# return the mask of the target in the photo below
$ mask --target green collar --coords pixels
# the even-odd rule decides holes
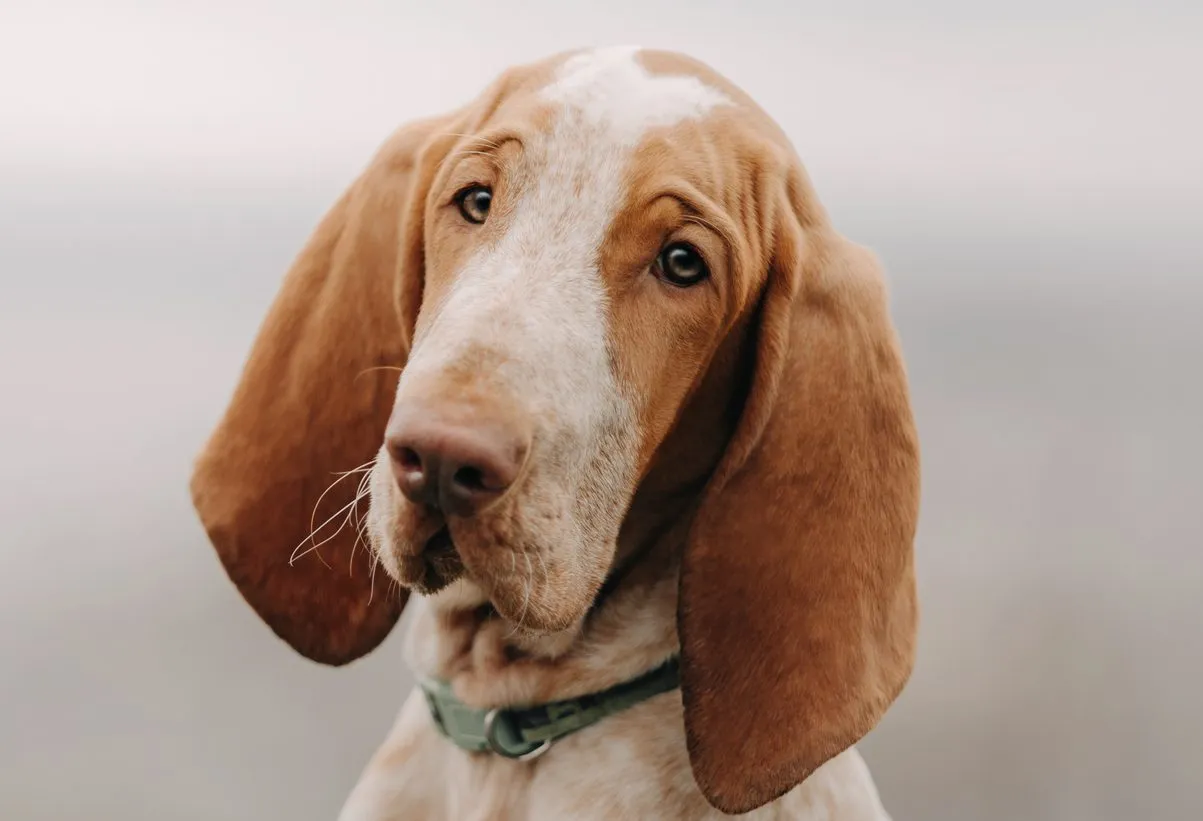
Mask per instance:
[[[657,695],[679,687],[679,661],[674,656],[658,667],[636,678],[599,692],[541,705],[488,709],[478,709],[467,706],[456,697],[447,683],[428,679],[420,681],[433,720],[439,731],[458,746],[469,751],[490,751],[503,757],[524,760],[536,758],[548,749],[553,742]]]

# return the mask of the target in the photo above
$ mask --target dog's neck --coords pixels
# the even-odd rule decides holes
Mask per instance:
[[[638,676],[677,652],[676,610],[679,560],[688,523],[688,501],[659,499],[637,500],[619,539],[610,577],[590,610],[578,624],[556,634],[530,635],[495,613],[482,589],[468,579],[461,579],[437,594],[412,600],[406,647],[407,662],[416,674],[448,681],[462,701],[474,707],[486,708],[548,702],[593,693]]]

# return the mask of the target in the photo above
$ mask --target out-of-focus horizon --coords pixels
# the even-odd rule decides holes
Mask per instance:
[[[331,818],[391,720],[408,684],[396,635],[371,657],[343,670],[322,669],[295,656],[252,616],[214,560],[186,498],[190,461],[224,406],[255,330],[283,272],[319,218],[394,126],[463,103],[504,67],[568,48],[629,42],[688,51],[741,84],[790,133],[838,227],[880,254],[888,271],[924,446],[924,507],[917,547],[924,618],[918,668],[902,699],[862,747],[896,821],[1203,818],[1203,713],[1197,687],[1203,675],[1203,331],[1202,154],[1203,10],[1187,3],[1151,10],[1063,0],[970,6],[932,0],[903,8],[875,1],[839,5],[615,0],[599,8],[560,3],[181,2],[161,4],[17,1],[0,13],[0,352],[0,557],[0,818],[20,820]]]

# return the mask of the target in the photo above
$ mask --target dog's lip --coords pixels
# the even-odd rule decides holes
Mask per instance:
[[[464,572],[464,566],[452,539],[448,526],[444,523],[424,544],[417,559],[420,569],[413,586],[420,592],[426,594],[434,593],[444,588],[461,577]]]
[[[445,522],[427,539],[422,548],[420,555],[425,559],[437,559],[455,553],[455,546],[448,526]]]

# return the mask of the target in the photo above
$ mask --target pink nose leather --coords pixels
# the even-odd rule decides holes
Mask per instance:
[[[390,423],[386,443],[394,476],[401,492],[412,502],[428,505],[451,515],[470,517],[499,497],[513,484],[522,466],[528,447],[528,439],[498,420],[478,419],[440,419],[436,412],[415,410],[401,413]]]

